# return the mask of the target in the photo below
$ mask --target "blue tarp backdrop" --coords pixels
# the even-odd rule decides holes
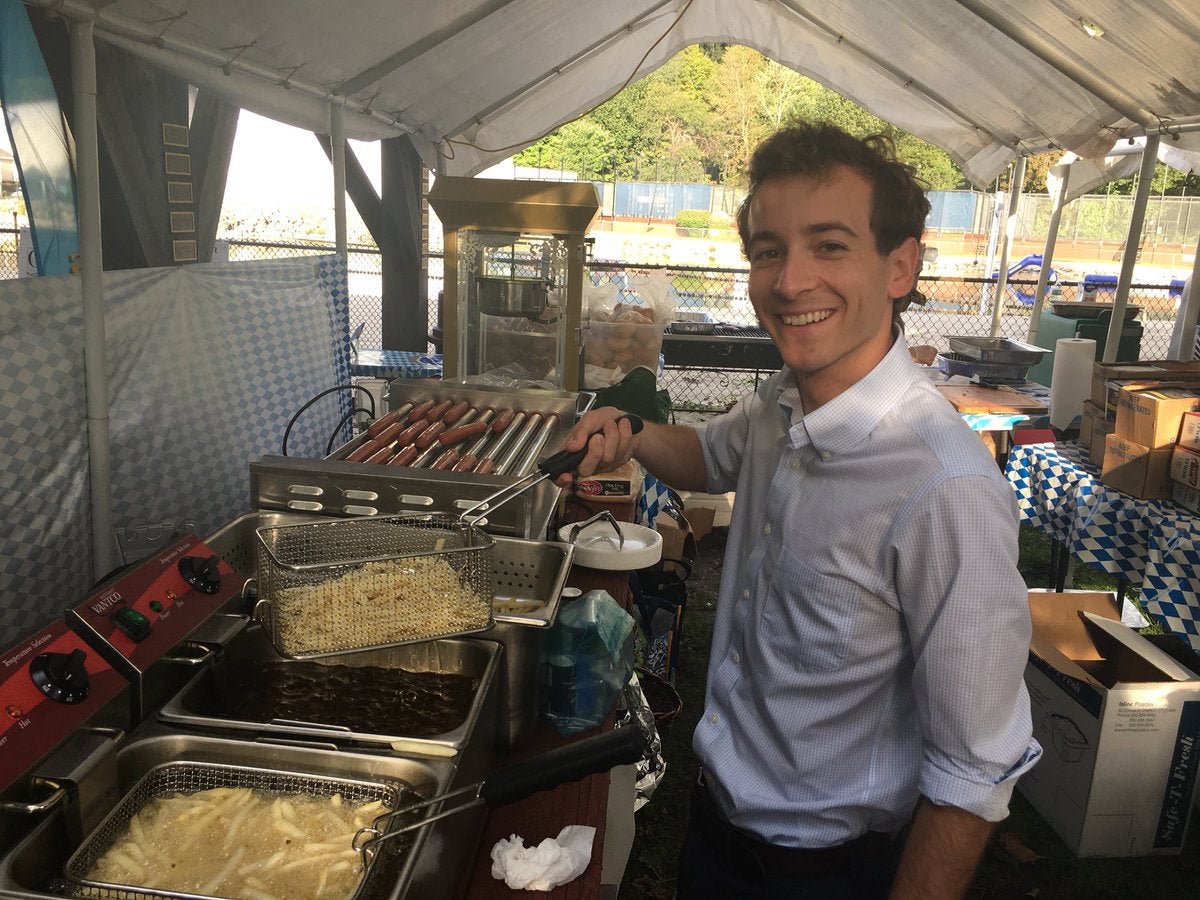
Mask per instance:
[[[66,128],[55,91],[21,0],[0,0],[0,102],[20,176],[39,275],[57,275],[71,273],[72,258],[79,253],[74,176]]]

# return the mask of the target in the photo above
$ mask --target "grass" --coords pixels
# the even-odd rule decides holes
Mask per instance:
[[[1182,855],[1123,859],[1078,859],[1018,792],[1013,799],[1009,818],[998,826],[968,897],[983,900],[1011,900],[1034,897],[1056,900],[1127,900],[1139,898],[1182,900],[1200,896],[1200,823],[1194,823]],[[676,688],[683,702],[681,713],[660,731],[667,770],[650,801],[637,814],[637,833],[620,891],[621,900],[667,900],[674,897],[675,869],[688,815],[688,797],[696,765],[690,737],[703,708],[705,678],[726,529],[716,529],[702,540],[691,578]],[[1050,584],[1049,540],[1038,531],[1022,525],[1020,566],[1028,587],[1042,588]],[[1115,579],[1081,564],[1075,569],[1074,587],[1115,591]]]

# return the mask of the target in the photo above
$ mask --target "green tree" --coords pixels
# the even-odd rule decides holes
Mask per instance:
[[[568,169],[605,178],[694,181],[712,180],[729,185],[740,185],[752,150],[768,133],[797,118],[829,122],[858,135],[885,133],[895,141],[900,157],[912,165],[931,189],[957,189],[968,182],[946,152],[876,117],[839,94],[743,45],[699,44],[684,49],[657,70],[631,84],[586,115],[551,134],[515,156],[518,163]],[[1044,171],[1033,175],[1044,183]]]

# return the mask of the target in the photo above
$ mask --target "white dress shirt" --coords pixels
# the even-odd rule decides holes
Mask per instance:
[[[903,340],[896,340],[888,354],[862,381],[810,414],[803,413],[794,376],[785,368],[723,416],[699,427],[710,492],[736,491],[712,643],[705,708],[693,744],[729,821],[779,846],[833,846],[872,830],[893,832],[908,821],[920,794],[995,822],[1004,818],[1016,777],[1032,765],[1042,751],[1031,735],[1029,699],[1023,679],[1031,628],[1025,586],[1017,568],[1017,510],[1012,490],[979,439],[910,359]]]

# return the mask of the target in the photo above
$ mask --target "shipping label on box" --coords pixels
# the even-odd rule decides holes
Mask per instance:
[[[1119,622],[1115,598],[1110,592],[1029,592],[1033,634],[1025,677],[1030,696],[1034,735],[1043,747],[1043,758],[1019,780],[1017,787],[1079,857],[1178,854],[1183,846],[1200,768],[1200,679],[1147,640]]]
[[[1200,451],[1200,411],[1189,411],[1184,413],[1181,424],[1178,443],[1188,448]]]
[[[1157,449],[1175,444],[1178,436],[1183,413],[1192,410],[1200,409],[1200,397],[1194,389],[1177,386],[1157,386],[1146,388],[1123,387],[1118,394],[1114,433],[1136,444]]]
[[[1172,480],[1191,487],[1200,487],[1200,452],[1178,444],[1174,449],[1171,456],[1169,474]]]
[[[1127,440],[1114,433],[1106,436],[1100,481],[1109,486],[1140,499],[1167,499],[1172,496],[1171,467],[1172,447],[1153,449]]]

